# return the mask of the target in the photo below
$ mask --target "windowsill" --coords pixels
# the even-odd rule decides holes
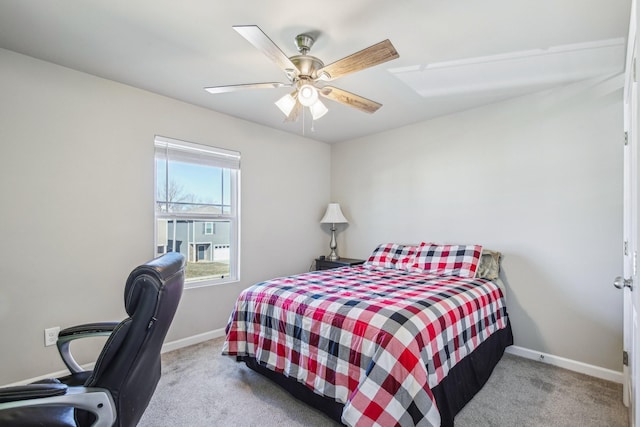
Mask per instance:
[[[238,279],[229,279],[231,280],[208,281],[185,283],[184,290],[194,289],[222,285],[239,283],[241,281]]]

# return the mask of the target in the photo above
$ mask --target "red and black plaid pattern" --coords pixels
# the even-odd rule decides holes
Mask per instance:
[[[431,390],[446,376],[450,369],[494,332],[507,326],[507,314],[500,288],[488,280],[453,277],[440,277],[413,272],[360,266],[315,272],[271,280],[253,286],[241,292],[230,318],[222,354],[237,356],[251,356],[272,370],[297,379],[319,394],[333,398],[345,405],[341,421],[350,426],[440,426],[440,418]]]
[[[394,243],[379,244],[368,259],[364,264],[366,266],[370,266],[386,268],[395,268],[406,269],[413,264],[413,258],[418,248],[417,246],[398,244]]]
[[[473,278],[477,269],[483,247],[479,245],[446,245],[424,244],[419,247],[415,257],[415,261],[411,270],[431,274],[435,274],[441,276],[456,276],[469,278]]]

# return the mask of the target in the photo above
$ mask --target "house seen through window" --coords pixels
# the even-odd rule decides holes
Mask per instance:
[[[239,216],[238,212],[240,156],[238,152],[185,142],[158,136],[155,140],[155,169],[156,173],[155,210],[156,225],[155,240],[156,256],[172,251],[181,253],[187,258],[186,277],[186,286],[199,286],[239,279],[238,262],[239,256],[238,240]]]

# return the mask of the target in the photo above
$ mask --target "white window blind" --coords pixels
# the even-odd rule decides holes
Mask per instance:
[[[155,143],[156,156],[162,156],[166,159],[191,163],[208,165],[237,170],[240,169],[240,152],[182,141],[160,136],[156,136]]]

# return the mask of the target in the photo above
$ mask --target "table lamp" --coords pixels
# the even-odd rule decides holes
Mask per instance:
[[[322,219],[321,218],[321,223],[331,223],[331,233],[332,231],[330,245],[331,252],[327,259],[333,261],[340,259],[336,252],[337,246],[335,232],[336,229],[335,224],[338,223],[348,223],[348,220],[344,216],[340,208],[339,203],[329,203],[326,211]]]

